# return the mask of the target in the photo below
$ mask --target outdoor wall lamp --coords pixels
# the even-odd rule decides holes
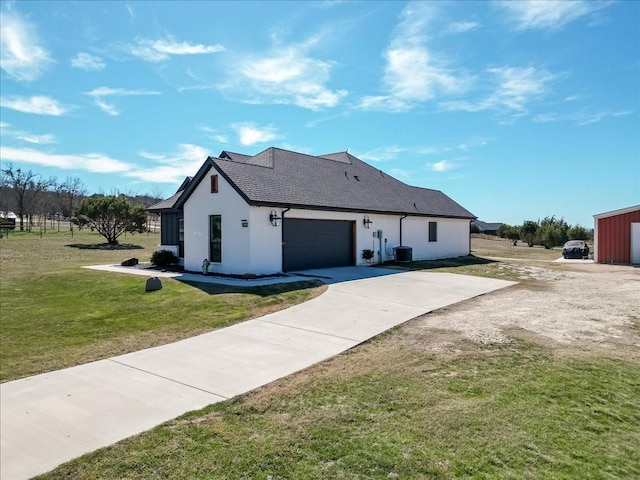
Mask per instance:
[[[279,222],[282,218],[279,216],[278,216],[276,211],[274,210],[272,210],[269,216],[269,219],[272,225],[272,226],[277,227],[279,224]]]
[[[363,220],[363,224],[366,229],[369,229],[371,224],[373,223],[369,218],[369,217],[365,215]]]

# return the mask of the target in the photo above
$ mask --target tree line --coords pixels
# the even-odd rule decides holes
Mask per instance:
[[[513,226],[506,224],[502,224],[497,232],[498,236],[502,238],[506,238],[512,241],[514,246],[520,241],[525,242],[530,247],[537,245],[541,245],[548,249],[558,246],[562,246],[566,242],[570,240],[582,240],[587,241],[593,239],[593,229],[588,229],[578,224],[571,226],[564,219],[553,216],[547,216],[541,220],[535,221],[530,220],[524,221],[522,225],[517,225]]]
[[[10,164],[5,168],[1,169],[2,176],[0,182],[0,212],[14,212],[18,218],[20,231],[30,230],[34,224],[49,220],[68,220],[80,226],[91,226],[85,214],[81,213],[82,217],[78,218],[78,211],[85,211],[88,207],[82,204],[87,200],[93,198],[111,198],[118,199],[118,209],[125,213],[128,207],[123,207],[123,200],[133,207],[141,207],[136,210],[136,220],[132,223],[137,223],[140,212],[144,211],[146,221],[146,208],[161,200],[161,194],[157,192],[142,195],[130,193],[126,194],[115,192],[108,196],[103,193],[88,196],[85,185],[79,177],[68,176],[65,180],[60,181],[55,177],[45,178],[31,170],[15,168]],[[108,242],[115,241],[114,235],[109,235]],[[130,225],[134,232],[139,230],[138,226],[134,227]],[[113,232],[120,231],[120,227]]]

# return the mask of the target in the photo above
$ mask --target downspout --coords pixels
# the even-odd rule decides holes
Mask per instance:
[[[408,215],[406,214],[400,218],[399,226],[400,230],[400,245],[398,246],[403,246],[403,242],[402,237],[403,239],[402,230],[402,222]]]
[[[282,251],[281,255],[282,265],[282,270],[284,273],[284,249],[285,251],[284,237],[285,213],[286,213],[292,208],[288,207],[286,209],[281,212],[281,220],[282,224],[281,231],[281,247]]]

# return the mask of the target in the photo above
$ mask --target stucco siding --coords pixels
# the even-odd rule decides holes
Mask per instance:
[[[250,230],[251,226],[249,205],[242,198],[219,174],[218,179],[218,193],[211,193],[209,177],[218,173],[211,168],[208,173],[192,193],[184,205],[185,251],[184,264],[186,270],[200,271],[204,258],[209,258],[209,216],[214,215],[221,215],[222,231],[222,262],[211,264],[209,271],[221,273],[251,273],[250,257],[248,253],[250,249]],[[248,227],[242,227],[242,220],[250,221]]]
[[[249,255],[250,268],[247,272],[258,274],[270,274],[281,272],[282,268],[282,239],[281,220],[278,227],[274,227],[270,222],[269,218],[270,212],[274,209],[265,207],[251,207],[249,226],[251,236],[250,241]],[[280,217],[282,211],[275,209]]]
[[[352,221],[355,225],[355,265],[369,265],[369,261],[362,258],[362,251],[374,250],[372,263],[393,260],[393,248],[400,245],[400,215],[366,214],[372,223],[368,229],[363,223],[364,213],[293,209],[286,212],[281,208],[249,206],[245,201],[222,177],[218,176],[218,193],[211,193],[210,175],[216,174],[215,170],[210,170],[191,195],[184,206],[185,248],[184,269],[199,271],[205,258],[209,258],[209,215],[221,215],[222,229],[222,262],[211,264],[209,271],[227,274],[251,273],[261,275],[282,272],[282,220],[276,228],[269,222],[269,214],[274,209],[280,217],[307,219]],[[407,217],[402,220],[402,244],[413,248],[413,260],[453,257],[469,254],[469,220],[434,217]],[[437,242],[428,242],[428,226],[430,221],[437,222]],[[374,236],[378,230],[382,230],[382,242]]]
[[[461,219],[451,219],[435,217],[431,218],[421,217],[407,217],[403,222],[403,244],[413,248],[413,260],[423,260],[458,257],[469,254],[469,241],[470,235],[469,220]],[[437,222],[437,237],[436,241],[429,242],[429,222]]]
[[[404,246],[412,247],[414,260],[446,258],[469,255],[469,220],[432,217],[405,217],[402,222],[402,242]],[[363,223],[364,213],[306,210],[300,209],[292,209],[284,214],[288,218],[339,220],[355,221],[355,235],[356,265],[369,265],[368,261],[362,258],[362,250],[373,250],[375,254],[373,262],[393,260],[393,248],[400,245],[400,216],[394,215],[386,215],[366,214],[371,221],[370,228],[365,228]],[[428,242],[428,221],[434,221],[438,223],[438,240],[434,242]],[[373,233],[382,230],[382,242],[375,238]],[[279,268],[281,268],[282,253],[280,248],[278,253],[272,250],[280,261]],[[279,214],[283,211],[277,210]],[[380,260],[379,251],[382,256]]]

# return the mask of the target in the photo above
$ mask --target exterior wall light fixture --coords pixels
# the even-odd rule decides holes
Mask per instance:
[[[365,215],[363,220],[363,224],[366,229],[369,229],[371,224],[373,223],[369,218],[369,217]]]
[[[279,216],[278,216],[276,211],[274,210],[273,209],[270,213],[269,218],[270,221],[272,226],[275,227],[279,226],[279,222],[282,218]]]

